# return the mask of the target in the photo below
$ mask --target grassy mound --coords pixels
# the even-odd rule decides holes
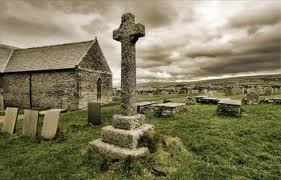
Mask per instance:
[[[83,158],[88,159],[88,162],[95,162],[99,159],[100,170],[104,172],[102,177],[112,178],[117,176],[120,178],[155,178],[171,176],[175,174],[180,171],[181,167],[192,159],[192,155],[185,147],[182,142],[179,138],[175,138],[168,136],[161,136],[158,134],[147,134],[143,140],[146,145],[150,144],[149,149],[151,153],[143,158],[135,158],[129,157],[123,160],[114,160],[104,159],[99,155],[94,153],[89,150]],[[98,164],[94,163],[94,167]]]

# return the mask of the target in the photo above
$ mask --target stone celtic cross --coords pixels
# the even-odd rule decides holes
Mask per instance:
[[[122,19],[120,27],[116,30],[113,31],[113,39],[117,41],[121,42],[122,57],[121,66],[121,114],[128,116],[134,115],[137,113],[136,104],[136,53],[135,44],[140,37],[144,37],[145,33],[145,29],[144,25],[140,24],[135,24],[135,19],[134,15],[130,13],[122,14]]]

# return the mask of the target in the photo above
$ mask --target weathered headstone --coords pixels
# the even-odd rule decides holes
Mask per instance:
[[[41,136],[45,139],[53,139],[55,136],[57,132],[58,124],[59,119],[60,111],[56,111],[48,110],[50,111],[46,111],[44,118],[43,125],[41,133]]]
[[[122,14],[122,21],[119,29],[113,31],[113,39],[121,42],[122,55],[121,68],[121,114],[114,115],[112,123],[112,126],[107,126],[101,129],[102,138],[90,142],[90,146],[93,150],[98,152],[105,156],[115,159],[125,158],[129,156],[144,156],[149,150],[145,147],[138,147],[137,145],[140,139],[144,134],[146,132],[154,129],[153,125],[148,124],[144,124],[145,115],[137,114],[136,95],[136,53],[135,44],[139,38],[145,36],[145,27],[141,24],[135,24],[135,19],[134,15],[130,13]]]
[[[23,136],[34,137],[36,137],[37,132],[38,116],[39,115],[38,111],[30,110],[25,110],[24,113],[23,126],[23,130],[22,132]]]
[[[3,125],[2,132],[12,134],[14,134],[16,124],[18,113],[18,108],[14,108],[8,107],[6,110],[5,116],[3,121]]]
[[[266,87],[264,90],[264,95],[272,95],[273,93],[273,88],[271,87]]]
[[[89,102],[88,105],[88,123],[94,125],[100,125],[101,123],[101,103],[99,103]]]
[[[251,93],[247,93],[247,104],[259,104],[259,95],[258,94],[254,92],[249,92]]]

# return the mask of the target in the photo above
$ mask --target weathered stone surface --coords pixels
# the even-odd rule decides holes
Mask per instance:
[[[29,110],[25,110],[24,113],[23,126],[23,130],[22,132],[23,136],[34,137],[36,137],[37,131],[38,115],[39,115],[38,111]]]
[[[249,92],[251,93],[247,93],[247,104],[259,104],[259,95],[258,94],[254,92]]]
[[[138,146],[139,141],[140,139],[144,134],[146,132],[153,130],[154,126],[149,124],[144,124],[142,126],[132,130],[126,130],[114,128],[113,126],[107,126],[103,128],[102,128],[101,132],[102,136],[102,141],[105,142],[113,144],[119,146],[132,149],[136,149]]]
[[[241,113],[241,101],[237,100],[220,100],[217,105],[217,113],[221,115],[227,115],[240,117]]]
[[[124,116],[120,114],[116,114],[118,115],[114,115],[113,118],[112,123],[113,127],[121,129],[130,130],[137,128],[143,125],[145,120],[145,115],[141,114],[137,114],[132,116]]]
[[[137,113],[136,104],[136,62],[135,57],[136,59],[136,53],[135,44],[139,38],[145,36],[145,27],[141,24],[135,24],[135,19],[134,15],[130,13],[122,14],[122,20],[119,29],[113,31],[113,39],[117,41],[121,42],[122,56],[121,67],[121,114],[126,115],[134,115]]]
[[[169,116],[173,115],[177,113],[185,110],[185,104],[183,103],[165,103],[161,104],[157,104],[153,105],[155,107],[154,111],[155,109],[155,115],[158,116]]]
[[[100,138],[89,143],[90,146],[92,150],[101,154],[106,157],[114,159],[121,159],[125,158],[129,156],[134,157],[142,157],[149,153],[148,149],[145,147],[143,147],[135,149],[131,149],[118,146],[117,146],[113,144],[102,142],[102,140]]]
[[[91,124],[96,125],[100,125],[101,123],[101,103],[97,103],[89,102],[88,105],[88,123]]]
[[[200,103],[203,98],[207,98],[207,96],[195,96],[195,101],[198,103]]]
[[[4,118],[4,116],[0,116],[0,124],[3,124]]]
[[[147,101],[143,102],[137,103],[137,113],[141,114],[145,114],[146,113],[150,110],[151,106],[152,105],[156,103],[154,102]]]
[[[60,112],[61,111],[47,111],[44,118],[43,125],[42,129],[41,136],[46,139],[53,139],[55,136],[57,131],[59,118]]]
[[[205,104],[217,104],[219,100],[218,98],[204,97],[206,98],[202,98],[200,101],[200,103]]]
[[[186,104],[189,105],[194,105],[195,103],[194,98],[192,97],[187,97],[186,100]]]
[[[5,116],[3,122],[2,132],[12,134],[14,134],[16,124],[18,113],[18,108],[14,108],[8,107],[6,110]]]

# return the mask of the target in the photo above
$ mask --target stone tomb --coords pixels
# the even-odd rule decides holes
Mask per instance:
[[[259,104],[259,95],[258,94],[254,92],[249,92],[251,93],[247,93],[247,97],[246,100],[247,104],[251,104],[249,105],[254,104]]]
[[[121,42],[122,55],[121,66],[121,110],[120,114],[114,115],[112,124],[111,126],[107,126],[101,129],[101,138],[93,141],[89,143],[90,147],[95,151],[98,152],[104,156],[114,159],[119,159],[131,156],[135,157],[144,156],[148,151],[148,147],[139,147],[139,140],[146,132],[154,129],[154,126],[149,124],[144,124],[145,115],[137,114],[136,95],[136,59],[135,61],[136,53],[135,44],[139,38],[145,36],[145,27],[141,24],[135,24],[135,19],[134,15],[130,13],[122,14],[122,21],[119,29],[113,31],[113,39]]]
[[[88,123],[94,125],[100,125],[101,123],[101,103],[97,103],[89,102],[88,105]]]
[[[200,102],[200,103],[205,104],[217,104],[219,100],[220,99],[213,97],[215,98],[208,97],[204,97],[206,98],[202,98]]]
[[[6,110],[6,111],[3,122],[2,132],[12,134],[14,134],[15,130],[16,123],[18,115],[18,108],[14,108],[8,107]]]
[[[195,96],[195,100],[197,103],[201,103],[201,101],[203,98],[207,98],[209,96]]]
[[[54,111],[48,110],[50,111],[46,111],[45,114],[43,122],[43,128],[42,126],[41,136],[45,139],[53,139],[55,136],[57,132],[58,124],[59,119],[60,111]]]
[[[217,105],[217,113],[221,115],[227,115],[240,117],[241,113],[241,101],[239,100],[230,100],[226,99],[224,100],[220,100]]]
[[[155,108],[155,115],[158,116],[169,116],[173,115],[177,113],[185,110],[185,104],[183,103],[164,103],[160,104],[157,104],[153,105]]]
[[[25,110],[24,113],[23,126],[23,130],[22,132],[23,136],[34,137],[36,137],[37,132],[38,116],[39,115],[38,111],[30,110]]]
[[[137,103],[137,113],[141,114],[145,114],[146,113],[150,110],[151,106],[151,105],[155,104],[155,102],[145,101],[146,102],[141,102]]]

